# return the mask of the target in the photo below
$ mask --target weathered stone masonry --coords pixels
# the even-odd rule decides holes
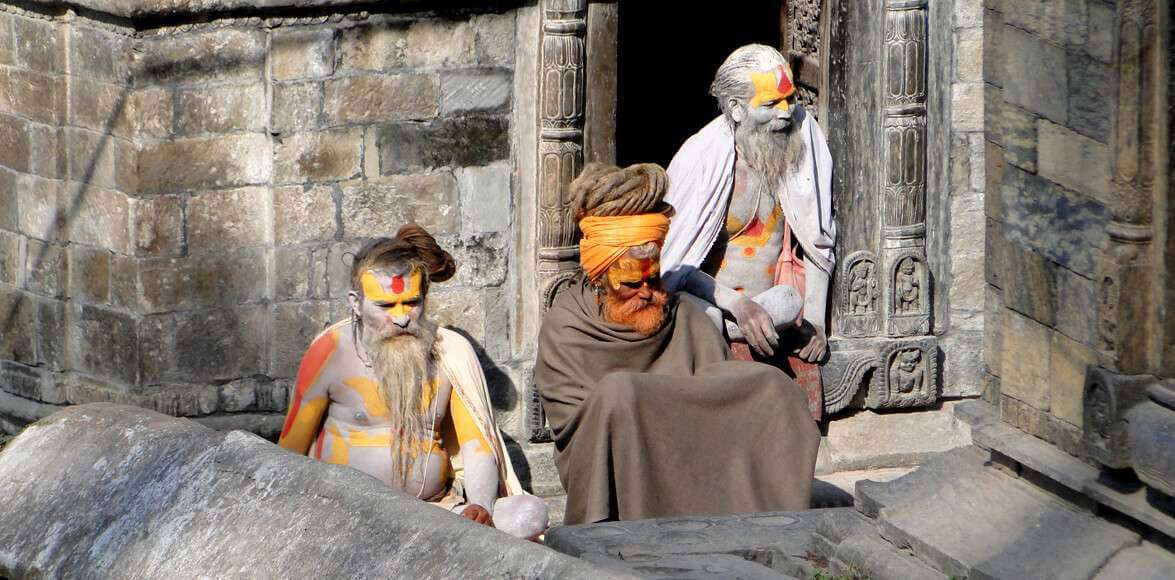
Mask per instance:
[[[202,417],[217,427],[235,426],[273,435],[285,410],[286,394],[306,344],[327,322],[344,317],[350,253],[367,238],[390,234],[401,224],[414,220],[438,235],[460,262],[459,276],[431,295],[434,317],[467,331],[489,362],[511,364],[506,281],[511,244],[511,141],[515,13],[508,9],[370,15],[356,10],[292,18],[231,17],[191,24],[171,13],[144,14],[112,3],[109,15],[38,2],[0,5],[0,326],[0,428],[10,431],[63,405],[97,401],[130,402],[174,415]]]

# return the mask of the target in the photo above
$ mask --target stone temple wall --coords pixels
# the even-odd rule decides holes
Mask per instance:
[[[985,398],[1001,409],[1004,420],[1073,454],[1081,455],[1084,387],[1087,365],[1110,362],[1098,353],[1099,259],[1105,249],[1113,199],[1111,149],[1117,78],[1114,47],[1115,3],[1095,0],[1060,2],[987,0],[984,57],[986,140],[987,293],[984,356],[987,384]]]
[[[99,401],[132,403],[221,427],[240,427],[275,437],[302,351],[326,323],[346,317],[350,254],[364,241],[414,220],[438,236],[460,264],[456,278],[434,287],[429,306],[436,321],[465,330],[484,358],[508,427],[517,398],[501,366],[511,364],[507,274],[512,253],[512,111],[515,10],[508,8],[373,15],[347,9],[289,17],[194,18],[173,14],[118,14],[104,14],[47,3],[0,3],[0,312],[0,428],[10,431],[63,405]]]

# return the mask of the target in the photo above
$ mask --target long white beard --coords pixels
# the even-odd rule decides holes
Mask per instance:
[[[736,143],[747,164],[763,178],[760,183],[770,194],[777,191],[784,185],[786,176],[797,171],[803,162],[807,147],[798,126],[794,123],[783,131],[778,132],[770,131],[764,126],[753,128],[746,122],[737,125],[735,131]]]
[[[425,382],[433,375],[433,345],[436,333],[422,331],[420,336],[407,334],[385,339],[364,337],[364,345],[379,386],[380,395],[389,410],[389,418],[393,443],[391,452],[397,472],[405,484],[411,469],[414,451],[419,447],[423,425],[420,410]]]

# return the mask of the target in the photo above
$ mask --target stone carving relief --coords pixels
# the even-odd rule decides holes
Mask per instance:
[[[917,276],[918,262],[912,257],[907,257],[899,263],[894,279],[895,297],[894,309],[896,314],[901,315],[917,314],[920,310],[922,288]]]
[[[929,302],[928,298],[930,293],[928,269],[922,258],[920,248],[914,248],[891,254],[892,263],[889,278],[889,294],[887,302],[890,336],[907,336],[927,333],[929,329]]]
[[[1119,469],[1131,466],[1128,432],[1125,416],[1135,405],[1147,399],[1147,387],[1155,381],[1152,375],[1121,375],[1097,366],[1090,366],[1086,372],[1083,396],[1083,425],[1085,449],[1090,458],[1108,467]]]
[[[931,338],[889,342],[882,348],[880,372],[884,373],[881,379],[872,381],[871,391],[867,400],[867,407],[878,409],[903,408],[928,405],[937,399],[937,359],[938,355],[936,342]]]
[[[797,74],[796,101],[818,117],[819,113],[820,71],[824,57],[822,49],[822,16],[823,4],[822,0],[790,0],[786,2],[785,15],[787,24],[782,52],[787,56]]]
[[[881,284],[879,279],[877,261],[871,252],[863,251],[852,254],[845,260],[840,273],[840,307],[839,330],[842,335],[849,337],[860,337],[876,335],[879,330],[881,289]]]

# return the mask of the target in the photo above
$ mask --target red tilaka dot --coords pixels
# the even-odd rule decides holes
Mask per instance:
[[[793,88],[793,86],[785,71],[784,66],[780,65],[778,67],[778,71],[780,79],[778,84],[777,89],[781,94],[788,95]]]
[[[403,293],[405,288],[405,284],[404,280],[402,276],[394,276],[392,279],[392,284],[391,288],[394,293],[398,294]]]

